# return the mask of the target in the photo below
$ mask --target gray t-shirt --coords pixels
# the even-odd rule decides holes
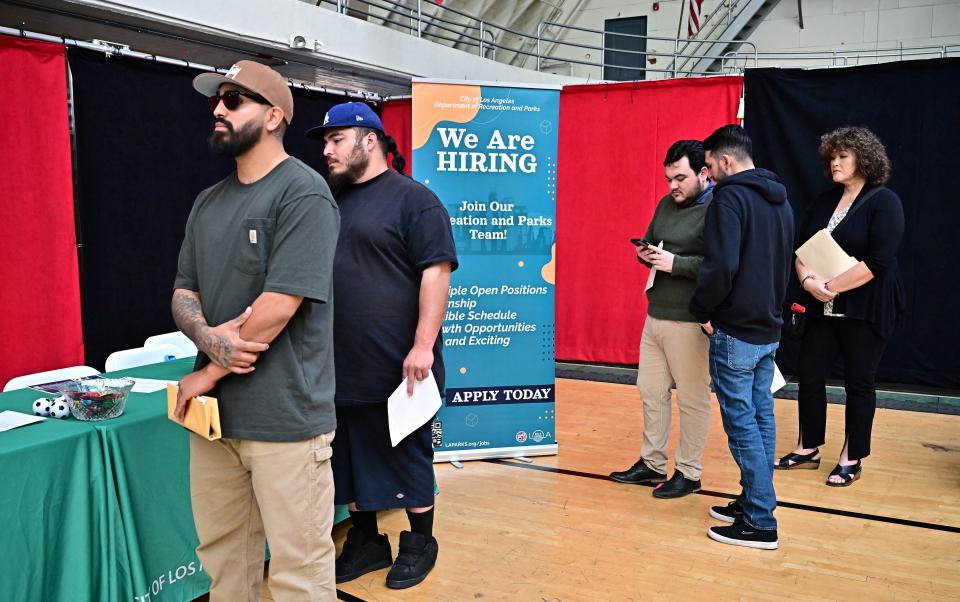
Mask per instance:
[[[262,292],[277,292],[305,297],[302,304],[284,329],[259,358],[252,373],[245,375],[230,374],[222,379],[210,394],[218,398],[223,437],[267,441],[299,441],[333,430],[336,426],[334,405],[335,385],[332,320],[333,316],[332,268],[339,229],[339,212],[324,178],[300,161],[291,156],[258,181],[247,185],[240,183],[235,173],[199,194],[190,213],[180,253],[175,287],[199,292],[206,321],[216,326],[241,314]],[[196,360],[197,370],[211,362],[202,351]]]

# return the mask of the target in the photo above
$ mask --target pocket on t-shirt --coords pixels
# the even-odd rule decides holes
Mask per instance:
[[[247,218],[241,221],[242,238],[239,252],[234,261],[236,268],[245,274],[260,274],[265,273],[270,254],[275,227],[277,220],[270,218]]]

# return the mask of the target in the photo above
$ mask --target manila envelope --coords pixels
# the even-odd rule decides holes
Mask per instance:
[[[204,396],[195,397],[188,401],[185,416],[182,422],[176,419],[174,415],[179,387],[167,384],[168,418],[204,438],[211,441],[221,439],[221,429],[219,415],[218,402],[216,398]]]
[[[827,279],[834,278],[859,263],[856,259],[848,255],[833,238],[831,234],[825,229],[821,229],[796,250],[795,254],[802,261],[805,266],[821,277]]]

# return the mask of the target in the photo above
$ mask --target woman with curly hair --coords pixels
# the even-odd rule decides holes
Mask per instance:
[[[798,258],[795,262],[797,278],[806,295],[807,323],[802,337],[799,364],[799,432],[797,449],[777,461],[776,469],[819,468],[820,454],[818,447],[825,442],[826,406],[826,380],[838,354],[843,358],[846,397],[845,418],[845,439],[838,463],[825,484],[832,487],[849,486],[861,476],[861,459],[869,455],[872,425],[876,406],[875,375],[886,344],[903,310],[904,294],[896,256],[904,233],[904,214],[899,196],[882,185],[889,179],[891,168],[884,146],[871,130],[861,127],[843,127],[822,136],[819,151],[826,175],[838,185],[820,195],[810,206],[799,223],[797,243],[802,244],[821,229],[827,229],[847,254],[859,260],[857,264],[833,278],[826,278],[808,268]]]

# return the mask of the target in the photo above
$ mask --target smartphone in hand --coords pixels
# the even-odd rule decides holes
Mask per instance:
[[[653,245],[644,239],[632,238],[629,241],[639,248],[642,249],[653,246]]]

